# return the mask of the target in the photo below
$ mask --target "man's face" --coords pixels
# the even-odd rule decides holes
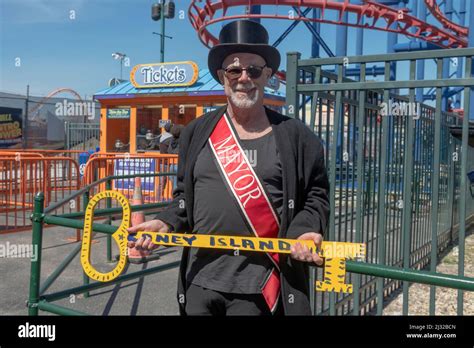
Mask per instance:
[[[224,72],[234,67],[247,68],[251,66],[260,68],[265,66],[265,60],[259,55],[248,53],[237,53],[229,56],[224,60],[222,69],[217,72],[220,80],[224,87],[225,93],[231,103],[239,108],[250,108],[256,105],[263,105],[264,88],[271,76],[272,70],[266,66],[259,77],[250,77],[247,70],[242,70],[240,77],[233,78],[229,72]]]

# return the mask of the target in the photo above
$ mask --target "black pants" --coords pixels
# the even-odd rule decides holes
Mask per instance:
[[[186,305],[185,310],[187,315],[244,315],[267,316],[272,315],[262,294],[238,294],[226,293],[213,290],[190,284],[186,293]],[[280,300],[275,315],[283,315],[281,299]]]

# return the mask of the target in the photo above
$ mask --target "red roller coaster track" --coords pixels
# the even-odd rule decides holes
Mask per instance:
[[[39,110],[43,107],[45,102],[49,99],[53,97],[58,94],[66,92],[72,95],[78,100],[82,102],[82,98],[81,97],[77,92],[72,89],[68,88],[58,88],[49,93],[48,95],[40,100],[37,105],[30,109],[29,112],[31,119],[36,119],[38,115]]]
[[[218,39],[209,32],[207,26],[226,20],[245,18],[287,19],[311,22],[317,22],[378,30],[397,33],[420,39],[434,44],[443,48],[450,48],[467,47],[466,37],[468,29],[460,26],[448,20],[441,12],[435,0],[424,0],[429,10],[442,24],[447,30],[434,26],[406,13],[406,11],[392,8],[373,1],[368,1],[361,5],[351,3],[347,0],[340,2],[328,0],[217,0],[213,2],[209,0],[192,0],[188,11],[191,24],[196,30],[201,41],[209,48],[218,43]],[[255,5],[291,6],[298,8],[315,8],[321,10],[319,18],[308,18],[301,15],[301,9],[292,17],[276,14],[253,14],[227,15],[228,8],[242,6],[253,6]],[[338,20],[332,20],[325,18],[326,10],[338,11]],[[356,22],[342,21],[345,13],[357,15]],[[394,23],[399,24],[392,27]]]
[[[438,21],[442,24],[444,28],[452,31],[459,36],[466,37],[468,36],[469,30],[467,27],[461,26],[453,22],[446,18],[437,4],[436,0],[424,0],[426,5],[429,10]]]

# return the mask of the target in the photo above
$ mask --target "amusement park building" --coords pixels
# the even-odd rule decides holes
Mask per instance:
[[[226,103],[226,97],[224,93],[223,86],[216,82],[207,69],[200,69],[196,81],[190,86],[144,88],[137,88],[130,82],[124,82],[97,92],[94,96],[101,106],[100,130],[101,128],[100,147],[101,151],[107,152],[122,151],[132,153],[154,151],[158,151],[158,146],[154,145],[152,139],[157,137],[162,131],[163,121],[169,121],[173,124],[187,125],[192,120],[217,107]],[[285,94],[275,89],[265,87],[264,103],[269,107],[284,112],[283,107],[285,103]],[[121,148],[117,147],[117,143],[125,145]]]

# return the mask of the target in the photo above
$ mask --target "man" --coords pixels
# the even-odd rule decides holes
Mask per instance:
[[[164,128],[164,132],[161,134],[159,147],[161,155],[162,154],[167,154],[169,145],[173,137],[171,133],[171,129],[172,127],[171,122],[166,122],[166,123],[163,128]]]
[[[207,234],[238,235],[312,240],[319,246],[327,226],[329,211],[328,193],[329,187],[324,161],[324,150],[319,139],[300,121],[286,117],[263,106],[264,87],[269,79],[278,69],[280,58],[278,51],[268,44],[268,33],[259,23],[243,20],[230,23],[223,27],[220,34],[220,43],[210,50],[208,62],[211,75],[224,86],[228,104],[193,121],[182,131],[180,143],[177,187],[171,205],[154,220],[129,229],[132,233],[140,230],[166,232],[170,231]],[[178,290],[178,298],[181,314],[194,315],[268,315],[273,314],[310,315],[308,271],[308,263],[322,264],[322,259],[298,244],[291,251],[291,256],[285,255],[192,248],[183,250]],[[141,239],[135,244],[144,249],[154,248],[149,239]]]

